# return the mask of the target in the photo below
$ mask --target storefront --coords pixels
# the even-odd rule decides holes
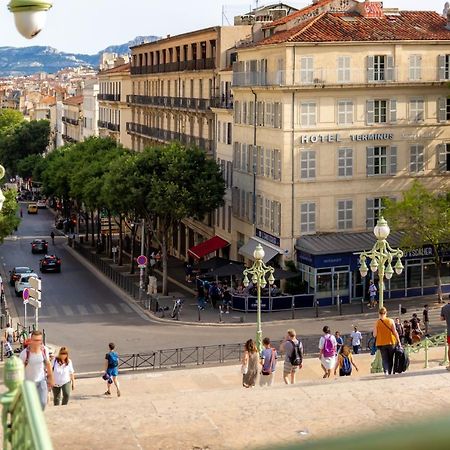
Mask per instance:
[[[303,279],[308,287],[308,293],[313,294],[320,305],[326,305],[335,304],[338,294],[343,303],[347,303],[360,300],[367,297],[367,287],[371,274],[362,279],[359,272],[359,252],[373,248],[374,242],[373,232],[348,234],[341,233],[307,236],[298,239],[296,246],[297,264]],[[399,298],[433,294],[437,292],[436,271],[433,248],[429,246],[407,252],[403,260],[404,270],[401,275],[395,275],[389,280],[385,280],[385,298]],[[443,292],[450,292],[450,246],[442,245],[439,251],[442,257],[441,278]],[[389,240],[391,246],[395,248],[399,246],[401,234],[397,232],[390,235]],[[378,282],[377,273],[373,279]]]

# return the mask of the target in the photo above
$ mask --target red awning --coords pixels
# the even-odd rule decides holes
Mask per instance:
[[[199,259],[207,255],[225,247],[231,244],[227,241],[218,236],[214,236],[214,237],[199,244],[189,249],[188,251],[194,258]]]

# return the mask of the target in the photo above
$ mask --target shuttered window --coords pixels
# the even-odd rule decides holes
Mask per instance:
[[[412,81],[417,81],[421,80],[422,76],[422,56],[420,55],[410,55],[409,58],[409,80]]]
[[[353,122],[353,102],[350,100],[339,100],[338,103],[338,124],[342,125],[345,124],[352,124]]]
[[[410,99],[409,106],[409,121],[415,123],[424,121],[424,100],[422,99]]]
[[[376,146],[374,147],[367,147],[366,152],[367,175],[372,176],[395,175],[397,171],[397,147],[395,146],[388,147],[384,146]]]
[[[338,148],[338,177],[351,177],[353,174],[353,150],[350,148]]]
[[[438,79],[441,80],[449,80],[450,78],[450,55],[439,55],[438,58]]]
[[[300,204],[300,230],[302,234],[308,234],[315,233],[316,227],[316,206],[315,202],[304,202]]]
[[[316,103],[314,102],[301,102],[300,107],[300,122],[301,126],[307,127],[310,126],[315,126],[316,124]]]
[[[300,175],[301,179],[314,179],[316,176],[316,152],[312,150],[302,150],[301,152],[300,165],[301,163]]]
[[[337,59],[337,81],[343,83],[349,82],[351,81],[351,77],[350,66],[351,60],[350,56],[339,56]]]
[[[340,230],[347,230],[353,227],[353,200],[339,200],[337,203],[337,228]]]
[[[415,144],[410,146],[410,172],[412,173],[416,173],[423,172],[424,170],[424,145]]]
[[[313,83],[314,76],[313,61],[313,57],[301,57],[300,62],[300,79],[301,83]]]

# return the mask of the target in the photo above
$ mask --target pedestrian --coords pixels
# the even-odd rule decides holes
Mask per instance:
[[[192,283],[192,279],[191,279],[193,272],[193,267],[190,261],[187,261],[185,265],[185,275],[186,273],[185,281],[189,283]]]
[[[260,382],[260,386],[272,386],[274,379],[274,373],[276,368],[277,350],[271,346],[270,338],[266,337],[263,340],[263,349],[260,356],[261,369]]]
[[[344,344],[344,341],[342,337],[341,336],[339,331],[336,331],[335,333],[335,337],[337,344],[337,353],[339,354],[341,351]]]
[[[5,331],[4,334],[4,340],[10,344],[11,345],[13,344],[14,340],[15,332],[10,323],[8,322],[6,325]]]
[[[411,329],[411,325],[409,321],[408,320],[404,320],[403,325],[403,330],[404,334],[403,343],[407,345],[412,345]]]
[[[53,246],[54,244],[55,246],[55,234],[52,230],[50,236],[51,238]]]
[[[109,345],[109,352],[105,356],[105,360],[104,371],[105,375],[103,377],[107,382],[107,389],[103,395],[111,395],[111,384],[115,385],[117,392],[117,396],[120,397],[121,393],[119,388],[118,375],[119,357],[115,349],[115,344],[111,342]]]
[[[387,317],[387,311],[385,307],[379,308],[379,318],[374,325],[374,329],[373,333],[376,339],[377,347],[381,354],[384,373],[390,375],[392,372],[394,359],[395,347],[397,345],[401,347],[400,339],[393,320]]]
[[[338,358],[337,363],[334,370],[334,376],[339,368],[339,376],[350,376],[352,372],[352,365],[358,372],[359,370],[354,361],[351,353],[350,346],[344,345],[340,354],[338,354]]]
[[[52,389],[53,395],[54,405],[58,407],[61,403],[61,392],[62,394],[62,405],[67,405],[69,401],[71,391],[73,391],[75,386],[75,379],[74,370],[72,362],[69,358],[69,352],[67,347],[61,347],[57,356],[54,360],[52,365],[54,376],[54,385]]]
[[[20,212],[20,217],[23,218],[23,211],[21,207]]]
[[[447,343],[449,344],[448,349],[448,356],[450,361],[450,296],[449,294],[449,299],[447,305],[443,306],[441,309],[440,319],[443,321],[446,321],[447,329]],[[450,364],[445,368],[449,371],[450,371]]]
[[[362,335],[360,331],[359,332],[357,326],[354,326],[354,330],[351,334],[350,336],[352,341],[352,345],[354,354],[358,354],[361,346]]]
[[[323,378],[329,378],[331,374],[331,370],[335,368],[336,364],[336,360],[337,344],[336,340],[334,336],[330,334],[330,328],[327,326],[323,326],[323,335],[320,339],[319,344],[319,349],[320,351],[319,358],[321,362],[321,366],[324,372]]]
[[[417,315],[416,313],[413,313],[412,319],[410,320],[411,326],[411,333],[412,343],[416,343],[420,342],[421,338],[421,337],[423,333],[420,327],[420,320]]]
[[[226,314],[229,314],[232,304],[232,299],[231,292],[228,286],[229,285],[224,285],[223,290],[222,297],[223,305],[223,309],[224,309]]]
[[[368,290],[370,299],[369,308],[373,308],[374,307],[376,303],[376,299],[377,289],[372,279],[370,282]]]
[[[283,341],[280,346],[280,351],[285,352],[285,357],[283,371],[283,377],[285,384],[294,384],[296,376],[297,371],[302,367],[303,351],[303,346],[301,342],[297,337],[295,329],[288,329],[285,337]]]
[[[396,317],[395,320],[395,326],[401,342],[403,343],[404,341],[404,329],[403,325],[402,325],[399,317]]]
[[[242,361],[241,371],[243,376],[242,381],[243,387],[248,388],[255,386],[258,372],[258,363],[259,357],[257,349],[255,344],[253,340],[249,339],[245,344],[245,348],[243,356]]]
[[[424,305],[423,315],[424,331],[426,337],[428,337],[430,336],[429,331],[429,307],[427,303],[426,305]]]
[[[43,336],[41,331],[37,330],[33,330],[30,337],[28,346],[20,353],[19,357],[23,361],[25,368],[25,380],[34,382],[36,386],[42,409],[43,411],[46,406],[48,398],[48,392],[54,385],[53,371],[48,357],[49,353],[48,349],[43,344]]]

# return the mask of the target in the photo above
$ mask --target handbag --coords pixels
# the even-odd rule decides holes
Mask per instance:
[[[248,372],[248,365],[241,365],[241,373],[242,375],[246,375]]]

